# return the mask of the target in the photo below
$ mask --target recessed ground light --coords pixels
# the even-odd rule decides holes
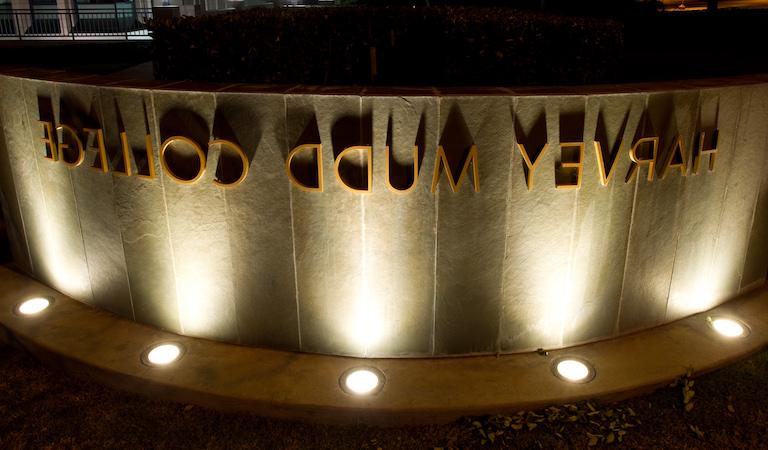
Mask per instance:
[[[142,360],[147,364],[153,366],[166,366],[178,360],[183,355],[183,348],[181,345],[174,343],[162,343],[164,344],[159,344],[152,347],[142,355]]]
[[[585,383],[591,381],[595,376],[595,370],[590,364],[583,360],[571,357],[563,357],[555,360],[552,367],[554,374],[558,377],[566,381],[574,383]]]
[[[15,310],[17,314],[28,316],[35,315],[40,313],[49,308],[53,301],[49,298],[41,297],[36,297],[27,300],[18,305]]]
[[[731,338],[744,337],[749,334],[749,328],[742,322],[734,319],[721,317],[708,317],[707,320],[712,329],[722,336]]]
[[[384,383],[384,376],[382,372],[377,369],[369,367],[357,367],[349,370],[342,374],[340,381],[341,388],[346,392],[355,395],[362,396],[375,394],[380,391]]]

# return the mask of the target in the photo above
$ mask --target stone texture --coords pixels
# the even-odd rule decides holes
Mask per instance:
[[[744,283],[745,263],[748,254],[749,234],[756,217],[755,210],[760,184],[765,175],[764,166],[766,155],[766,123],[767,119],[764,103],[768,90],[765,85],[754,87],[747,87],[742,104],[735,143],[735,150],[726,186],[723,214],[724,219],[719,230],[714,258],[719,264],[716,297],[721,298],[728,298],[737,294],[742,287],[746,287],[750,282]],[[762,249],[756,248],[758,256]]]
[[[241,343],[299,350],[299,336],[291,223],[290,190],[284,169],[284,161],[287,153],[285,134],[285,103],[281,95],[216,94],[216,115],[214,119],[214,137],[231,140],[241,146],[250,159],[250,173],[240,186],[221,191],[226,203],[226,215],[232,261],[233,279]],[[210,161],[212,171],[215,161]]]
[[[661,170],[661,162],[671,151],[677,135],[681,135],[685,143],[692,142],[698,109],[698,91],[681,91],[670,93],[655,93],[649,95],[641,136],[659,136],[658,163],[654,168],[656,175],[651,183],[646,178],[648,167],[641,166],[634,180],[636,187],[635,200],[629,239],[627,259],[619,316],[619,332],[625,332],[658,324],[664,322],[680,225],[680,199],[682,192],[683,177],[679,171],[671,171],[663,181],[658,176]]]
[[[364,222],[363,195],[347,192],[334,178],[334,156],[349,145],[370,144],[370,136],[363,136],[361,100],[355,96],[334,96],[286,95],[287,149],[302,144],[315,144],[318,138],[322,146],[322,160],[324,179],[324,192],[306,192],[292,186],[291,193],[295,256],[302,350],[307,351],[364,356],[369,346],[376,341],[376,328],[381,326],[380,312],[373,308],[365,285],[366,263],[364,247]]]
[[[234,290],[231,251],[226,214],[226,202],[222,189],[213,184],[214,170],[208,166],[201,179],[192,184],[180,184],[163,173],[161,177],[168,214],[169,229],[174,260],[181,326],[184,334],[228,341],[238,341],[239,337]],[[158,143],[174,135],[182,135],[195,141],[212,162],[217,160],[217,153],[206,151],[211,134],[215,109],[215,96],[208,93],[153,92],[152,97],[155,110],[155,134],[158,138]]]
[[[10,147],[16,145],[11,138],[16,138],[19,134],[28,135],[30,131],[26,128],[25,115],[21,115],[22,123],[10,119],[14,114],[14,100],[18,101],[11,95],[3,95],[0,99],[0,193],[3,210],[4,221],[10,245],[11,256],[16,266],[23,271],[29,274],[33,273],[27,242],[18,194],[16,187],[22,183],[14,179],[13,171],[16,161],[12,161]],[[20,82],[5,76],[0,76],[0,92],[13,92],[14,86],[20,86]],[[8,139],[5,137],[5,126],[11,126]]]
[[[577,198],[575,190],[558,190],[555,186],[555,171],[561,156],[560,142],[582,141],[584,132],[586,97],[567,97],[560,100],[542,97],[522,97],[515,100],[514,123],[515,136],[512,163],[509,168],[510,183],[507,196],[506,250],[503,271],[504,306],[501,325],[501,351],[513,351],[562,345],[567,306],[570,302],[569,275],[574,216]],[[532,173],[534,183],[530,192],[526,186],[525,165],[517,143],[524,145],[532,161],[540,154],[538,166]],[[549,144],[548,150],[543,150],[545,143]]]
[[[164,197],[158,153],[159,148],[156,133],[150,126],[155,122],[151,93],[125,89],[101,88],[100,93],[105,138],[110,160],[115,210],[123,248],[134,310],[135,320],[175,332],[181,332],[173,257],[170,241],[167,210]],[[153,158],[157,177],[153,179],[140,178],[135,175],[129,177],[115,173],[116,169],[123,170],[120,136],[121,128],[125,130],[132,153],[132,170],[136,169],[135,158],[145,154],[145,136],[149,131],[153,136]],[[148,173],[147,167],[143,167],[143,173]]]
[[[635,185],[624,182],[624,176],[627,172],[631,162],[628,154],[641,119],[645,105],[645,95],[639,94],[594,96],[587,99],[584,139],[585,149],[582,187],[576,192],[577,207],[574,225],[569,285],[570,303],[565,314],[563,345],[572,345],[576,343],[609,336],[614,333],[624,275],[629,228],[634,198]],[[606,172],[614,165],[613,178],[606,187],[601,184],[601,177],[594,142],[600,141]]]
[[[116,214],[112,175],[90,169],[98,155],[95,150],[89,150],[81,166],[69,170],[77,204],[79,223],[83,233],[83,241],[93,295],[92,304],[96,306],[126,317],[135,318],[132,305],[119,222]],[[103,122],[98,88],[77,85],[61,84],[59,88],[60,110],[61,121],[79,131],[86,127],[93,128],[100,128]],[[89,147],[87,134],[81,132],[80,136],[84,146]],[[97,146],[94,135],[92,146]]]
[[[732,162],[737,151],[735,144],[741,106],[749,92],[740,88],[702,90],[696,121],[696,135],[701,131],[706,131],[705,148],[710,148],[712,129],[718,129],[718,150],[715,171],[709,171],[709,160],[707,156],[702,157],[698,175],[693,175],[692,164],[698,140],[686,141],[686,156],[689,162],[689,175],[684,178],[679,204],[680,212],[680,225],[675,254],[666,319],[672,320],[708,309],[734,295],[733,291],[723,292],[719,283],[724,272],[723,260],[716,257],[717,235],[724,221],[731,220],[722,215],[727,182],[732,172]]]
[[[756,140],[757,151],[762,153],[763,163],[761,172],[763,176],[756,202],[753,220],[741,284],[741,290],[751,289],[765,283],[768,276],[768,136],[766,136],[762,145]],[[768,123],[768,86],[762,85],[753,98],[756,104],[752,106],[753,110],[763,124]]]
[[[30,140],[34,147],[28,148],[33,158],[38,168],[42,197],[33,199],[43,205],[46,213],[43,217],[37,215],[29,222],[31,228],[39,227],[37,232],[33,232],[34,239],[41,238],[43,245],[40,253],[33,255],[36,272],[47,278],[57,290],[86,303],[92,303],[93,296],[84,246],[84,241],[79,221],[77,200],[74,193],[71,173],[71,169],[61,162],[43,158],[44,154],[43,144],[39,140],[43,135],[43,127],[35,122],[41,119],[52,120],[58,123],[60,119],[60,108],[59,94],[56,83],[42,81],[24,80],[22,86],[28,123],[37,125],[31,129]]]
[[[438,132],[438,102],[435,98],[419,97],[406,99],[393,97],[363,98],[363,109],[372,111],[373,131],[373,192],[363,196],[366,269],[367,301],[371,302],[380,323],[377,338],[366,350],[369,356],[419,356],[432,354],[435,293],[435,241],[436,237],[435,198],[430,189],[432,172],[424,163],[434,158]],[[390,146],[392,181],[398,189],[409,185],[403,174],[413,174],[413,145],[419,145],[421,158],[419,175],[414,190],[407,193],[394,193],[387,187],[387,180],[385,147]]]
[[[53,287],[55,280],[49,270],[49,266],[45,264],[46,250],[50,237],[46,230],[47,216],[37,164],[37,156],[42,157],[42,143],[38,146],[33,138],[38,136],[37,128],[33,135],[25,104],[22,80],[9,77],[1,77],[0,86],[2,92],[10,94],[0,96],[4,142],[10,164],[20,212],[28,245],[30,268],[35,277]]]
[[[452,192],[444,170],[441,176],[436,194],[437,208],[437,233],[435,347],[435,354],[449,354],[498,351],[499,319],[502,309],[501,269],[504,259],[504,234],[512,158],[511,105],[508,98],[456,98],[440,100],[440,143],[444,148],[453,172],[456,177],[471,145],[477,145],[480,185],[480,192],[473,192],[471,170],[456,194]],[[434,154],[428,152],[425,173],[431,174],[436,163]]]
[[[763,283],[768,269],[768,85],[750,85],[625,94],[547,95],[534,90],[521,97],[452,95],[447,97],[381,95],[364,97],[323,90],[300,90],[288,95],[266,92],[239,93],[163,92],[30,81],[0,76],[0,117],[0,184],[12,235],[14,258],[37,278],[68,295],[147,324],[180,333],[268,347],[366,357],[394,357],[518,351],[565,346],[652,326],[701,311]],[[39,116],[79,126],[103,125],[112,171],[107,175],[87,168],[97,155],[89,150],[84,164],[74,169],[44,159]],[[671,170],[665,179],[648,183],[644,167],[630,184],[625,182],[630,144],[639,136],[661,136],[658,173],[678,134],[683,138],[688,175]],[[160,142],[172,135],[190,136],[207,154],[208,166],[202,179],[191,185],[177,183],[160,169]],[[304,192],[291,184],[284,171],[285,157],[297,144],[323,144],[324,193]],[[371,194],[347,191],[334,175],[334,159],[350,145],[373,145]],[[436,194],[430,191],[438,143],[444,146],[455,174],[472,144],[477,144],[481,190],[473,192],[471,175],[452,193],[443,170]],[[252,167],[242,186],[225,190],[212,184],[219,164],[229,168],[228,155],[206,145],[212,137],[233,140],[246,150]],[[560,142],[586,141],[580,190],[555,190],[555,179],[566,179]],[[720,132],[716,170],[709,173],[705,156],[700,175],[689,174],[696,132],[716,127]],[[134,154],[133,172],[148,173],[143,160],[145,132],[153,134],[154,179],[121,176],[120,130],[125,129]],[[408,184],[414,142],[421,146],[419,179],[412,193],[400,194],[388,190],[384,147],[390,146],[393,178],[402,188]],[[355,185],[365,184],[368,166],[361,152],[344,159],[341,178]],[[605,154],[616,155],[615,177],[607,187],[600,185],[593,140],[600,140]],[[518,141],[533,155],[548,141],[529,192]],[[176,163],[195,169],[176,153]]]

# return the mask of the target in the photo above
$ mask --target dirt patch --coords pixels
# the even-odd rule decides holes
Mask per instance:
[[[321,448],[402,449],[449,448],[583,448],[598,447],[702,449],[768,448],[768,350],[719,371],[660,390],[650,395],[608,405],[592,402],[554,407],[507,416],[465,418],[451,424],[413,427],[381,428],[362,426],[328,426],[262,418],[249,413],[224,413],[190,405],[156,401],[132,394],[110,389],[48,368],[17,348],[0,347],[0,448],[218,448],[293,449]],[[684,391],[689,400],[684,402]]]

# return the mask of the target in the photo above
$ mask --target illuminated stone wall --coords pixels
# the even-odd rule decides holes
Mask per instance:
[[[73,298],[147,324],[188,335],[276,348],[358,356],[417,356],[521,351],[566,346],[653,326],[710,308],[765,282],[768,265],[768,84],[698,86],[673,84],[667,90],[627,88],[625,93],[485,95],[315,95],[308,93],[206,92],[140,89],[74,84],[0,76],[0,181],[15,263],[23,270]],[[161,142],[176,134],[189,137],[207,152],[208,168],[195,184],[181,184],[170,178],[159,162]],[[372,193],[351,193],[334,176],[334,160],[344,147],[372,145]],[[286,175],[285,162],[291,149],[302,144],[322,144],[323,193],[298,189]],[[88,148],[79,167],[46,158],[45,129],[37,120],[72,126]],[[226,189],[213,184],[221,147],[207,145],[213,137],[238,143],[251,163],[243,183]],[[643,137],[659,137],[655,179],[649,182],[646,162],[628,183],[631,146]],[[474,145],[479,179],[474,180],[472,164],[455,193],[442,169],[435,193],[431,191],[439,145],[444,149],[455,177]],[[133,176],[122,175],[121,130],[136,155],[142,155],[146,134],[151,133],[155,178],[148,179],[149,169],[131,160]],[[387,187],[386,145],[392,150],[390,169],[395,187],[406,188],[415,144],[419,146],[420,174],[413,190],[397,194]],[[96,138],[82,129],[102,129],[111,167],[108,173],[88,167],[98,158]],[[710,171],[710,154],[702,154],[698,174],[693,174],[700,133],[705,132],[702,148],[707,150],[717,129],[715,171]],[[356,152],[340,174],[365,179],[364,152]],[[608,168],[616,155],[613,176],[604,187],[594,143],[599,140]],[[577,149],[560,143],[585,143],[579,188],[555,188],[578,180]],[[675,166],[677,138],[681,138],[686,177]],[[531,171],[522,155],[534,161],[545,142],[547,146]],[[672,166],[660,180],[669,155]],[[639,156],[651,147],[638,145]]]

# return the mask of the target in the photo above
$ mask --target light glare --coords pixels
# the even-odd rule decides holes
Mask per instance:
[[[177,360],[181,354],[181,350],[179,346],[175,344],[162,344],[153,348],[147,355],[147,361],[154,365],[167,365]]]
[[[577,382],[586,380],[590,373],[589,367],[584,363],[580,361],[571,359],[566,359],[557,363],[556,368],[558,374],[563,378],[569,381]]]
[[[39,313],[43,311],[49,307],[51,302],[45,298],[38,297],[30,299],[22,303],[18,308],[18,313],[25,315],[34,315]]]
[[[740,337],[745,334],[745,330],[743,326],[736,321],[729,319],[720,318],[712,320],[712,326],[716,332],[723,336],[728,337]]]
[[[357,395],[366,395],[374,392],[381,382],[379,375],[368,369],[356,369],[347,374],[343,381],[344,385],[348,391]]]

